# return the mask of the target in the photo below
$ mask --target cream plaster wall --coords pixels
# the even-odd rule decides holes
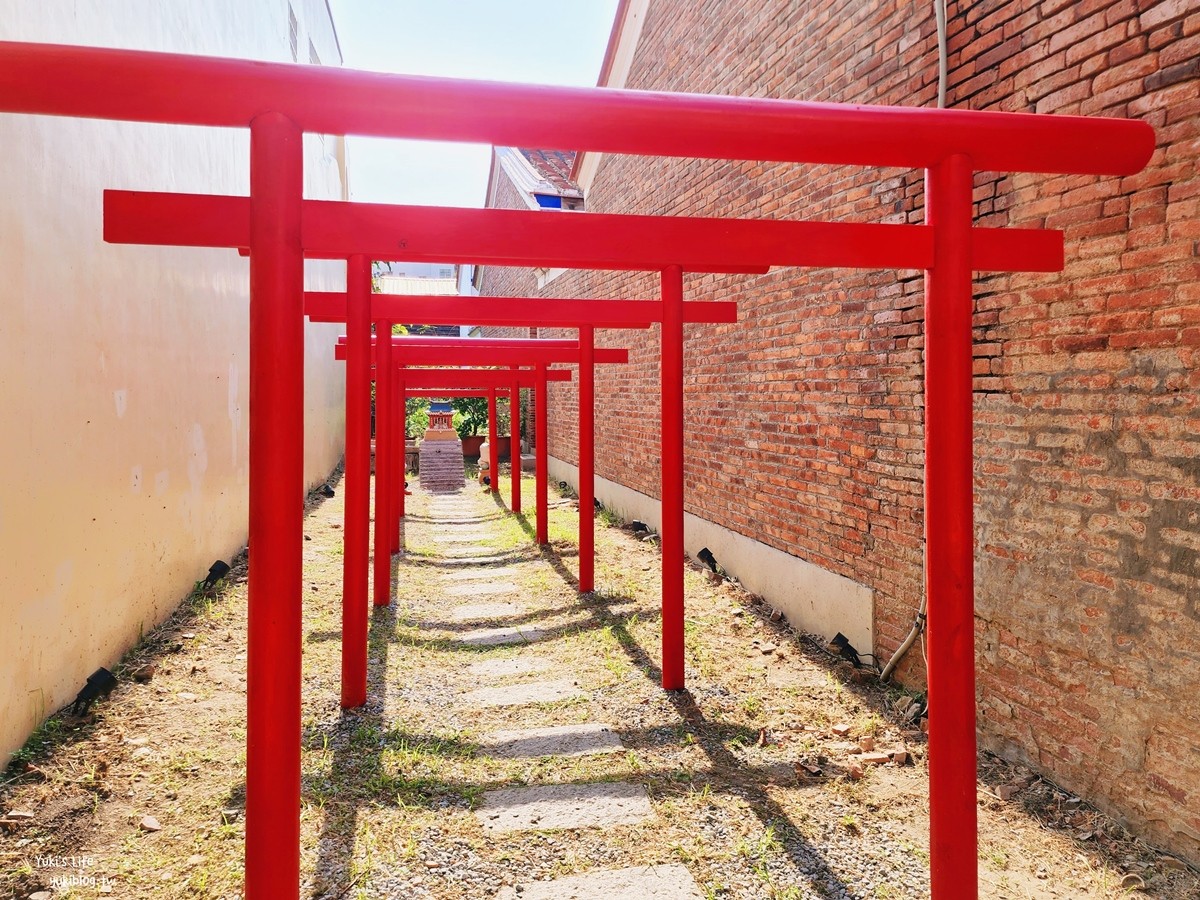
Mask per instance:
[[[842,631],[854,647],[863,649],[873,647],[873,591],[862,584],[692,514],[685,512],[684,535],[685,551],[694,558],[701,548],[708,547],[719,564],[748,590],[763,597],[770,606],[782,612],[790,624],[799,629],[828,638]],[[595,495],[606,507],[626,521],[639,519],[657,531],[661,528],[660,500],[596,475]],[[547,470],[553,482],[564,481],[578,489],[578,467],[550,455]]]
[[[0,765],[43,718],[69,701],[91,670],[113,665],[140,635],[167,616],[215,558],[228,558],[244,545],[247,531],[248,348],[248,263],[232,251],[104,245],[101,239],[103,188],[246,194],[248,190],[248,131],[0,115],[0,474]],[[287,0],[105,0],[0,0],[0,39],[80,44],[291,61]],[[339,326],[308,326],[306,390],[306,480],[322,481],[340,457],[343,441],[343,374],[330,349]],[[306,193],[315,198],[347,197],[341,139],[308,136],[306,142]],[[325,0],[292,0],[299,27],[299,60],[308,63],[310,39],[324,65],[341,61]],[[343,289],[344,264],[311,264],[305,278],[314,289]]]

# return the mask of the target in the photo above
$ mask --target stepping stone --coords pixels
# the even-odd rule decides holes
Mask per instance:
[[[466,558],[477,558],[488,557],[492,561],[506,558],[512,551],[508,550],[500,550],[490,547],[482,546],[477,543],[470,544],[443,546],[438,548],[438,554],[441,558],[455,560]]]
[[[500,554],[491,556],[468,556],[444,555],[439,558],[443,565],[462,566],[487,565],[492,563],[510,561],[512,557],[512,550]]]
[[[497,578],[518,576],[519,572],[513,567],[501,567],[487,570],[471,570],[450,572],[441,574],[444,580],[459,581],[493,580]]]
[[[451,612],[451,620],[459,622],[465,622],[477,620],[484,620],[524,615],[527,611],[523,606],[513,603],[495,602],[491,603],[470,604],[454,608]],[[452,589],[449,593],[455,593]]]
[[[551,661],[541,658],[524,656],[505,659],[497,659],[487,660],[472,664],[467,669],[468,674],[481,678],[509,676],[547,671],[553,667]]]
[[[600,897],[606,900],[702,900],[703,895],[688,869],[680,863],[614,870],[600,870],[558,879],[548,882],[532,882],[502,889],[496,896],[496,900],[595,900]]]
[[[508,594],[517,592],[521,589],[517,584],[510,582],[500,582],[488,580],[482,580],[476,583],[461,584],[452,586],[446,589],[445,593],[449,596],[459,597],[464,596],[482,596]]]
[[[473,646],[494,646],[518,643],[532,643],[546,636],[546,632],[536,628],[511,626],[497,628],[479,629],[463,633],[454,637],[454,642],[462,645]]]
[[[462,694],[459,699],[462,705],[468,707],[480,706],[489,707],[519,706],[540,703],[546,703],[578,698],[586,696],[572,680],[563,679],[554,681],[546,681],[481,688]]]
[[[493,756],[512,759],[551,756],[580,756],[592,754],[616,752],[625,748],[610,726],[599,724],[576,725],[497,731],[484,736],[481,742],[485,751]]]
[[[653,815],[646,788],[639,784],[617,783],[598,783],[594,784],[568,784],[519,787],[484,792],[482,805],[475,813],[486,830],[493,832],[571,829],[593,827],[602,828],[643,822]]]

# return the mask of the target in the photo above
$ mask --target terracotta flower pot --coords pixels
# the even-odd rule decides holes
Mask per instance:
[[[476,435],[461,438],[463,457],[478,458],[480,454],[480,448],[487,437],[483,435]]]

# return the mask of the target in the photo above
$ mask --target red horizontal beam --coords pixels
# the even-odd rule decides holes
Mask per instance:
[[[927,269],[933,264],[932,226],[921,225],[654,216],[384,205],[312,200],[304,202],[302,240],[307,257],[344,258],[357,252],[378,260],[429,261],[574,268],[658,270],[676,264],[691,272],[763,272],[772,266],[788,266]],[[246,247],[249,239],[249,198],[231,196],[118,191],[104,191],[104,237],[107,242],[175,246]],[[1063,236],[1056,230],[972,229],[972,265],[979,271],[1057,271],[1063,267]]]
[[[490,389],[504,390],[511,387],[515,377],[521,387],[535,387],[538,380],[535,370],[487,369],[443,369],[405,369],[401,376],[406,386],[428,389],[458,388],[486,391]],[[547,379],[552,382],[567,382],[572,380],[572,371],[563,369],[551,369],[546,372]],[[335,358],[343,359],[344,348],[335,348]]]
[[[490,390],[466,388],[451,388],[440,390],[425,388],[410,390],[406,388],[403,396],[412,397],[425,397],[429,400],[436,400],[440,397],[485,397],[494,390],[501,391],[498,397],[504,397],[503,388],[494,388]]]
[[[510,351],[514,352],[531,351],[535,356],[542,352],[555,352],[573,360],[580,350],[580,342],[575,339],[547,338],[461,338],[406,334],[392,334],[392,345],[398,353],[414,350],[428,350],[465,351],[469,353],[499,351]],[[347,343],[347,334],[337,336],[336,343],[342,345]],[[372,349],[377,343],[377,337],[373,333],[369,339]],[[529,364],[534,364],[540,360],[534,358]]]
[[[490,392],[489,390],[479,389],[405,389],[406,397],[428,398],[433,399],[449,397],[486,397]]]
[[[495,83],[371,73],[344,69],[134,51],[7,42],[0,43],[0,111],[185,124],[245,127],[262,111],[281,112],[308,132],[573,149],[660,156],[785,161],[926,169],[954,154],[968,155],[975,170],[1080,173],[1127,175],[1142,169],[1154,150],[1153,130],[1140,121],[925,108],[825,104],[783,100]]]
[[[432,347],[444,349],[488,350],[495,349],[513,349],[558,350],[578,353],[580,346],[578,339],[562,338],[489,338],[441,337],[417,334],[404,334],[392,336],[393,346],[401,350],[419,347]],[[338,337],[339,342],[345,340],[345,335]]]
[[[529,366],[540,364],[565,364],[579,362],[579,350],[569,351],[549,349],[462,349],[427,347],[407,347],[393,351],[392,360],[399,366]],[[595,362],[611,364],[628,363],[628,350],[624,348],[603,348],[594,350]],[[345,345],[340,339],[335,348],[335,359],[345,360]],[[374,345],[369,353],[374,362]]]
[[[588,299],[584,300],[490,297],[372,294],[372,315],[379,319],[418,324],[517,325],[547,327],[643,328],[662,319],[662,301]],[[345,322],[345,294],[325,292],[305,292],[305,313],[313,322]],[[738,321],[736,303],[691,301],[684,304],[685,321],[692,323],[730,323]]]

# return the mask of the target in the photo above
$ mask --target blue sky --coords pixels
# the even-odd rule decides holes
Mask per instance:
[[[376,71],[549,84],[592,86],[596,83],[618,0],[576,0],[539,4],[509,0],[329,0],[347,67]],[[491,150],[484,146],[349,138],[347,154],[352,199],[356,201],[478,207],[483,205]]]

